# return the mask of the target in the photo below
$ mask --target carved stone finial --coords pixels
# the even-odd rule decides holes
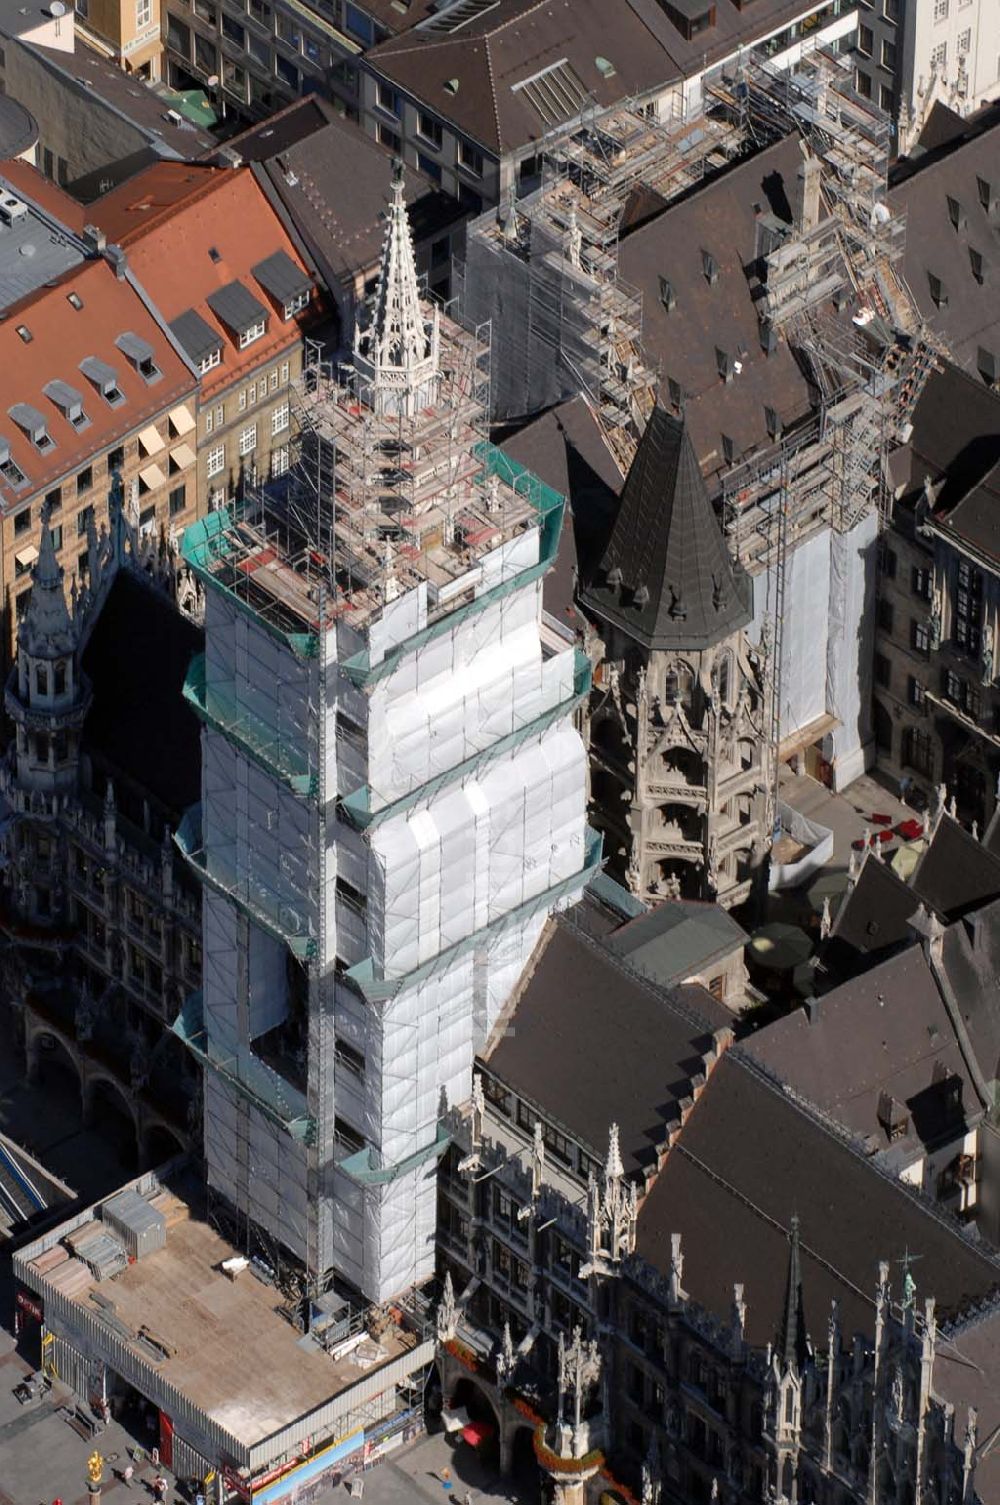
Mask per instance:
[[[458,1313],[450,1271],[446,1272],[436,1314],[436,1329],[438,1341],[444,1342],[454,1338],[457,1324]]]

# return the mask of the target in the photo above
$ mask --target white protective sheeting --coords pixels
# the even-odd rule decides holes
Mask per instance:
[[[283,1131],[244,1095],[214,1071],[205,1072],[204,1101],[205,1151],[209,1184],[234,1206],[246,1211],[250,1217],[301,1260],[308,1259],[309,1220],[308,1161],[306,1147]]]
[[[827,656],[827,707],[840,723],[832,730],[830,758],[835,790],[843,789],[864,772],[871,754],[873,673],[872,630],[875,608],[878,516],[872,511],[846,535],[831,534],[830,563],[830,625]]]
[[[829,621],[830,531],[825,529],[789,552],[786,560],[783,644],[780,681],[780,737],[785,739],[824,716],[827,710],[827,646]],[[750,633],[757,642],[764,619],[775,611],[775,587],[772,571],[766,571],[754,577],[754,620]]]

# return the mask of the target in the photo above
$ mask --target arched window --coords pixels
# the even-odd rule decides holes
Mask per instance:
[[[35,673],[36,691],[39,696],[48,696],[48,666],[42,663],[36,665]]]
[[[724,706],[728,706],[730,702],[731,682],[731,669],[732,655],[727,651],[721,658],[718,665],[717,681],[719,702]]]

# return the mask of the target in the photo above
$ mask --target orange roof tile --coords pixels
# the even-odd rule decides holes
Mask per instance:
[[[95,259],[69,271],[58,282],[25,299],[0,324],[0,438],[9,448],[10,458],[28,480],[17,488],[0,472],[0,507],[9,512],[38,491],[81,469],[96,455],[194,392],[195,380],[128,280],[119,280],[104,259]],[[148,383],[115,340],[130,333],[151,347],[160,378]],[[9,413],[16,404],[27,404],[43,417],[52,446],[41,452]],[[80,366],[89,356],[112,368],[124,401],[111,405]],[[86,423],[76,429],[45,387],[56,380],[65,383],[82,397]],[[17,331],[23,326],[32,336],[26,341]]]
[[[125,247],[129,265],[165,321],[170,323],[192,308],[221,337],[223,364],[201,379],[204,396],[231,384],[243,370],[251,371],[300,340],[302,323],[309,321],[318,307],[316,296],[303,316],[286,321],[252,273],[252,267],[279,250],[309,277],[309,270],[249,168],[213,168],[201,164],[157,163],[90,206],[91,216],[112,241]],[[240,352],[232,334],[208,306],[207,297],[238,280],[270,313],[266,335]]]

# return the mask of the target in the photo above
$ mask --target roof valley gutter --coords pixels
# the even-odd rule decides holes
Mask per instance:
[[[129,264],[126,255],[125,279],[135,292],[150,315],[154,320],[175,353],[194,378],[196,387],[200,374],[193,361],[186,352]]]

